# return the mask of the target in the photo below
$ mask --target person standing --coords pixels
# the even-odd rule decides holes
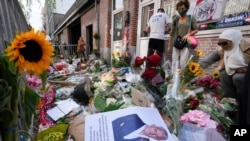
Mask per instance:
[[[162,57],[165,50],[165,32],[166,30],[170,30],[170,22],[171,22],[169,17],[165,12],[163,8],[159,8],[157,11],[157,13],[151,16],[148,23],[147,29],[147,33],[151,34],[150,35],[148,46],[148,50],[147,55],[148,56],[152,55],[156,50],[157,54],[161,56],[162,59],[164,57]],[[159,63],[160,65],[160,62]]]
[[[80,36],[78,40],[77,51],[79,57],[84,57],[82,58],[86,59],[85,56],[85,43],[81,36]]]
[[[187,11],[189,10],[190,4],[188,0],[180,0],[176,5],[176,9],[178,12],[179,16],[175,15],[173,20],[168,45],[168,50],[167,48],[168,53],[170,53],[172,49],[172,67],[177,65],[176,64],[176,63],[180,63],[178,64],[180,68],[184,68],[189,55],[189,50],[186,46],[182,49],[178,49],[174,47],[174,43],[177,38],[177,36],[181,36],[183,41],[187,41],[187,38],[190,36],[195,35],[198,31],[198,29],[196,19],[195,17],[191,15],[187,15]]]

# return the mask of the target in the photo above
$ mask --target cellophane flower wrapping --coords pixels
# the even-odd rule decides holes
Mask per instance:
[[[174,73],[174,75],[172,83],[173,84],[169,84],[167,90],[167,94],[165,95],[166,105],[164,109],[165,114],[172,120],[172,124],[170,126],[170,131],[178,137],[180,136],[180,132],[182,125],[179,119],[183,112],[183,96],[180,92],[179,90],[180,80],[180,74],[178,70],[177,69]]]

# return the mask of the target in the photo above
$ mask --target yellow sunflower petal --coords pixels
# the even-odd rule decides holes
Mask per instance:
[[[199,70],[193,75],[196,76],[203,76],[205,74],[205,70]]]
[[[199,70],[200,65],[198,63],[192,62],[191,62],[189,66],[189,71],[193,73],[194,73]]]

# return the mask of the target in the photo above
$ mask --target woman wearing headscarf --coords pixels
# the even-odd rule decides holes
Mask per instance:
[[[218,65],[214,70],[220,71],[220,75],[223,92],[223,96],[226,97],[237,98],[239,110],[237,116],[233,118],[238,118],[239,124],[250,124],[250,67],[250,38],[242,38],[242,33],[238,30],[232,29],[228,29],[219,36],[219,40],[218,44],[221,48],[213,52],[206,58],[199,61],[199,63],[203,68],[207,68],[214,63],[219,61]]]
[[[223,60],[224,58],[225,71],[221,71],[220,74],[221,82],[223,91],[223,95],[226,97],[232,97],[237,98],[239,93],[240,93],[240,88],[242,85],[243,79],[245,75],[245,73],[247,69],[248,64],[244,56],[241,47],[240,49],[240,44],[242,40],[242,35],[241,31],[233,29],[230,29],[226,30],[220,34],[219,39],[218,45],[222,48],[224,52],[224,55]]]

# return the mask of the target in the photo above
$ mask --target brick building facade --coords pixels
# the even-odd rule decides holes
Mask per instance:
[[[142,56],[146,55],[147,49],[148,37],[143,35],[146,22],[149,17],[145,12],[154,12],[160,7],[166,8],[167,13],[172,17],[171,12],[175,11],[174,3],[176,3],[176,0],[105,0],[97,0],[93,1],[87,0],[80,1],[82,2],[77,1],[70,9],[66,14],[62,25],[54,32],[55,36],[58,36],[58,39],[66,41],[66,43],[71,44],[75,44],[76,40],[71,38],[75,34],[74,38],[81,36],[83,37],[87,44],[88,50],[87,54],[91,53],[95,47],[99,49],[102,57],[110,61],[110,54],[117,51],[124,52],[127,48],[130,52],[130,53],[138,56]],[[218,48],[217,44],[219,34],[227,28],[222,28],[216,29],[200,30],[196,35],[199,40],[198,48],[202,50],[204,54],[203,58],[207,56],[214,50]],[[243,36],[248,37],[250,36],[250,25],[243,25],[245,26],[229,27],[228,28],[235,28],[240,30],[243,32]],[[100,35],[100,39],[96,42],[92,36],[95,31]],[[171,59],[171,54],[166,54],[166,59]],[[225,2],[227,0],[219,0]],[[169,37],[166,35],[166,39]]]

